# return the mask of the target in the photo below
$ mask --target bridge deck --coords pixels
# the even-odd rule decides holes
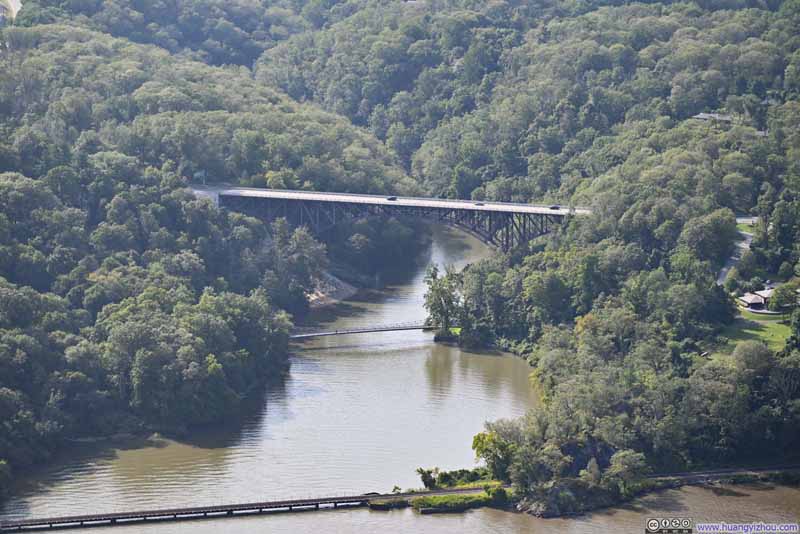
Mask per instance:
[[[151,521],[182,521],[196,519],[233,517],[240,515],[256,514],[271,511],[293,511],[297,509],[317,509],[326,505],[331,507],[346,506],[364,506],[372,500],[418,497],[421,493],[403,493],[401,494],[378,494],[337,496],[316,498],[220,505],[108,513],[42,518],[0,522],[0,532],[13,532],[41,530],[80,528],[94,526],[120,526]],[[423,493],[422,495],[472,493],[483,491],[481,487],[432,491]]]
[[[588,215],[592,211],[583,207],[560,207],[553,209],[547,205],[483,201],[472,201],[408,197],[393,197],[397,200],[389,200],[389,195],[374,195],[262,189],[257,188],[192,186],[192,190],[198,194],[216,199],[220,196],[325,202],[363,204],[387,206],[449,209],[490,212],[517,213],[560,216],[575,215]]]
[[[358,328],[335,330],[307,332],[302,333],[300,332],[290,335],[290,339],[306,339],[330,336],[354,334],[399,331],[424,330],[433,330],[439,327],[435,325],[429,325],[421,322],[419,323],[408,323]]]

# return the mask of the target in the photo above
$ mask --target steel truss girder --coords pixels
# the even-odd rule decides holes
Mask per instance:
[[[269,222],[282,217],[295,226],[305,226],[320,237],[342,222],[370,216],[393,216],[424,219],[444,223],[464,230],[474,235],[484,242],[505,251],[521,246],[561,225],[565,217],[561,215],[537,214],[453,208],[435,208],[397,205],[391,206],[345,202],[326,202],[307,200],[220,196],[220,206],[239,211]]]

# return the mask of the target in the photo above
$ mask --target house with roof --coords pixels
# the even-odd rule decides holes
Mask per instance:
[[[695,115],[691,118],[698,120],[708,121],[725,122],[729,123],[733,122],[733,116],[728,114],[712,113],[707,113],[703,112]]]
[[[772,296],[774,292],[774,288],[766,288],[762,290],[750,293],[746,293],[738,298],[739,303],[745,307],[745,308],[759,310],[766,309],[768,306],[769,300]]]

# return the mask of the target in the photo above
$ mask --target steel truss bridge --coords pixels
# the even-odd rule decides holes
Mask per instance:
[[[292,191],[231,187],[198,187],[191,188],[197,196],[209,198],[218,206],[246,213],[269,221],[282,217],[297,226],[307,226],[317,235],[323,234],[341,222],[369,216],[394,216],[432,220],[460,228],[476,236],[484,242],[505,251],[511,250],[553,230],[570,217],[589,215],[591,210],[584,208],[497,202],[491,202],[318,192]]]

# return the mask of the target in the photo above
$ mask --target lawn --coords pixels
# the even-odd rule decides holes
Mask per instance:
[[[718,348],[718,352],[729,354],[733,351],[738,341],[752,340],[765,342],[773,351],[782,350],[790,333],[790,328],[788,324],[782,324],[788,316],[765,316],[746,311],[740,309],[740,314],[731,325],[727,326],[720,334],[729,340]]]
[[[484,492],[483,493],[463,495],[442,495],[418,497],[412,500],[412,506],[417,510],[427,508],[445,511],[461,511],[472,508],[477,508],[490,505],[492,501],[490,497]]]
[[[736,227],[738,231],[750,234],[754,234],[754,225],[752,225],[748,223],[737,223]]]

